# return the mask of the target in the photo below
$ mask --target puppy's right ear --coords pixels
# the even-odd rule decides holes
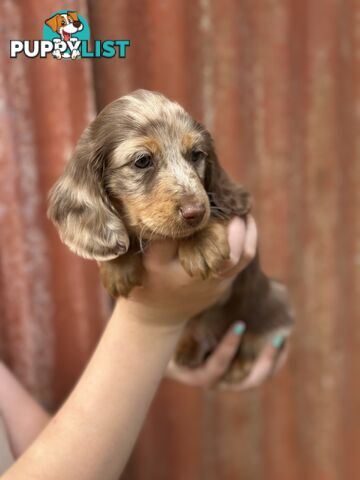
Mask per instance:
[[[243,216],[247,215],[251,209],[251,196],[242,186],[237,184],[231,180],[226,172],[219,163],[215,150],[212,139],[208,132],[207,137],[209,156],[207,159],[207,165],[205,173],[205,188],[208,194],[211,206],[215,207],[213,211],[213,216],[219,216],[223,218],[230,218],[234,215]]]
[[[51,17],[45,21],[45,24],[51,28],[54,32],[57,32],[59,17],[61,18],[62,17],[58,14],[52,17]]]
[[[79,21],[77,12],[73,11],[68,11],[67,14],[73,21]]]
[[[94,145],[88,127],[80,139],[74,153],[63,174],[50,191],[49,200],[48,216],[57,226],[61,240],[75,253],[85,258],[103,261],[113,259],[126,252],[129,247],[129,238],[125,226],[110,202],[103,188],[102,175],[105,167],[104,163],[106,159],[103,152]]]

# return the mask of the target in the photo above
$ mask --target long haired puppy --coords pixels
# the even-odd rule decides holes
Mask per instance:
[[[189,275],[206,278],[216,273],[229,255],[226,226],[232,215],[246,216],[250,209],[250,196],[242,187],[233,183],[219,164],[210,133],[189,115],[181,106],[160,94],[143,90],[138,90],[109,104],[84,131],[62,176],[51,190],[49,200],[49,216],[57,227],[62,240],[75,253],[85,258],[98,260],[102,282],[112,296],[127,296],[133,287],[142,283],[142,252],[147,242],[161,238],[178,239],[180,262]],[[238,381],[247,375],[253,362],[269,336],[277,332],[288,335],[292,321],[285,288],[267,277],[261,272],[257,256],[234,282],[231,294],[226,303],[212,307],[190,321],[179,344],[175,357],[177,362],[192,367],[199,366],[212,350],[230,324],[240,319],[247,323],[247,330],[238,353],[226,377],[225,381]]]

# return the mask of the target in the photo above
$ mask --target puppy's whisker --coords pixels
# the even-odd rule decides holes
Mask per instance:
[[[220,218],[225,219],[229,217],[227,216],[231,213],[230,212],[226,212],[222,209],[215,207],[210,207],[210,211],[215,215]]]
[[[215,206],[217,205],[210,205],[210,209],[213,210],[218,210],[226,212],[229,212],[230,210],[229,208],[225,207],[220,207],[222,208]]]
[[[144,253],[143,238],[143,232],[145,227],[143,226],[141,229],[139,236],[139,242],[140,252],[143,253]]]
[[[154,229],[150,234],[149,242],[150,244],[156,234],[156,229]]]
[[[144,245],[144,240],[143,235],[146,229],[146,225],[143,225],[140,231],[139,236],[139,245],[140,249],[135,253],[144,253],[145,251],[146,245]]]

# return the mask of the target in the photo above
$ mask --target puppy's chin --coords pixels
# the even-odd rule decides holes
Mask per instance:
[[[178,222],[170,221],[165,225],[150,225],[146,222],[142,222],[138,225],[131,226],[129,230],[134,234],[141,240],[149,240],[172,239],[180,239],[188,237],[201,230],[207,225],[209,218],[205,218],[200,224],[196,226],[192,226],[188,225],[184,222]]]

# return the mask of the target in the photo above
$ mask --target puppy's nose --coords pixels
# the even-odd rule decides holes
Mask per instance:
[[[73,23],[74,27],[79,28],[81,24],[81,22],[79,21],[74,21]]]
[[[205,205],[201,204],[185,204],[180,207],[180,211],[181,215],[190,225],[195,226],[199,224],[203,218],[205,214]]]

